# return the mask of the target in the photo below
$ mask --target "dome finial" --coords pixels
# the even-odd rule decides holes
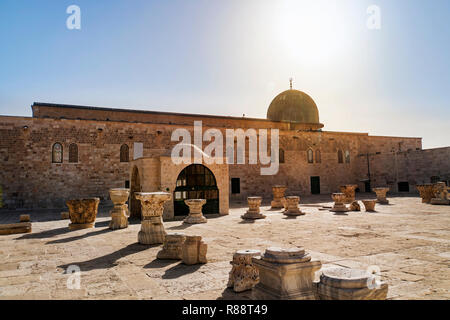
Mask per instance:
[[[290,83],[290,90],[292,90],[292,86],[293,78],[292,77],[289,79]]]

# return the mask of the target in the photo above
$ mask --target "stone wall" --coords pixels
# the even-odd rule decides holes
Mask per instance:
[[[415,187],[416,184],[431,183],[438,181],[445,181],[450,186],[450,147],[420,150],[412,149],[408,151],[395,152],[391,152],[376,154],[370,156],[371,173],[374,186],[382,186],[386,185],[390,187],[392,192],[398,192],[398,182],[408,182],[409,186],[410,192],[418,192]]]
[[[172,131],[183,126],[192,132],[193,121],[182,116],[173,116],[173,121],[180,124],[156,123],[136,123],[132,122],[16,117],[0,116],[0,184],[3,189],[3,203],[10,208],[25,207],[59,208],[64,206],[66,200],[73,198],[97,196],[102,199],[102,204],[109,200],[108,189],[115,187],[124,187],[126,182],[130,180],[131,167],[129,162],[120,162],[120,146],[126,143],[130,149],[130,160],[132,160],[134,142],[143,142],[144,157],[157,157],[166,155],[177,142],[170,142]],[[339,185],[346,183],[356,183],[362,187],[362,180],[367,179],[367,160],[365,154],[380,152],[380,155],[370,156],[381,160],[374,161],[382,168],[384,162],[389,163],[390,157],[384,157],[392,150],[398,150],[399,146],[404,150],[421,148],[421,138],[374,137],[364,133],[355,133],[316,131],[280,130],[280,146],[285,152],[285,163],[280,164],[280,172],[274,176],[260,176],[260,165],[238,164],[231,164],[228,168],[230,178],[240,178],[241,190],[240,194],[230,194],[230,200],[240,199],[245,200],[248,195],[259,195],[271,199],[271,187],[275,184],[287,184],[289,193],[304,195],[310,194],[310,176],[320,176],[321,186],[321,193],[337,192]],[[63,163],[51,163],[52,145],[57,142],[62,143],[64,159]],[[263,119],[259,121],[242,119],[232,124],[241,125],[233,128],[249,128],[256,122],[265,124],[268,129],[272,122]],[[68,163],[68,148],[71,143],[78,144],[79,163]],[[307,163],[307,149],[321,151],[321,163]],[[337,150],[350,151],[350,163],[338,163]],[[210,125],[214,123],[224,132],[229,123],[220,118],[209,117]],[[410,161],[417,161],[417,168],[410,172],[419,172],[421,166],[428,166],[419,156]],[[437,149],[432,157],[443,152],[442,158],[449,157],[443,148],[441,152]],[[274,123],[283,127],[284,123]],[[374,175],[377,170],[374,163]]]

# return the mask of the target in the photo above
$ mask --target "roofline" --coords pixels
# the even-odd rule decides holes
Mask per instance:
[[[168,115],[178,116],[206,118],[217,118],[239,120],[247,120],[269,122],[278,122],[282,123],[284,122],[297,124],[308,125],[320,125],[323,127],[323,123],[306,123],[300,122],[280,121],[276,121],[268,119],[260,118],[243,117],[227,116],[218,115],[202,114],[187,113],[169,112],[161,111],[139,110],[131,109],[115,108],[101,107],[87,106],[64,104],[47,103],[39,102],[35,102],[31,105],[31,109],[34,106],[51,107],[58,108],[68,108],[89,110],[106,111],[120,112],[137,113],[147,114]]]

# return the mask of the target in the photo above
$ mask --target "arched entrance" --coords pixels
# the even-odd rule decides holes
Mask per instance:
[[[141,206],[140,201],[136,199],[135,194],[135,192],[141,192],[141,187],[139,173],[137,166],[133,167],[131,182],[130,193],[130,202],[129,200],[130,208],[130,217],[142,218],[141,217]]]
[[[207,201],[202,210],[203,214],[219,213],[219,192],[214,174],[206,167],[200,164],[192,164],[182,170],[177,179],[174,194],[174,215],[177,216],[187,215],[189,212],[189,208],[183,201],[187,199],[206,199]]]

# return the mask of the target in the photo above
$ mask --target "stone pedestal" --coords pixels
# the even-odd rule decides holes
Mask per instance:
[[[32,231],[32,226],[31,222],[19,222],[21,223],[5,224],[0,224],[0,235],[6,235],[24,233],[31,233]]]
[[[100,200],[99,198],[89,198],[85,199],[78,199],[65,201],[69,209],[69,214],[71,222],[69,225],[69,230],[74,230],[90,228],[94,228],[95,222],[96,217]]]
[[[388,292],[388,285],[385,283],[376,283],[375,278],[370,274],[363,270],[336,267],[323,270],[318,286],[317,292],[321,300],[385,300]]]
[[[422,203],[430,203],[432,198],[434,197],[434,195],[433,188],[434,190],[433,184],[423,184],[421,185],[416,185],[416,187],[418,190],[422,199]]]
[[[202,212],[202,208],[206,201],[205,199],[187,199],[189,200],[185,200],[185,204],[189,207],[189,215],[182,221],[185,223],[189,224],[193,224],[206,223],[207,219],[203,216]]]
[[[204,243],[201,236],[187,236],[185,241],[182,247],[182,262],[187,265],[191,265],[198,264],[207,263],[206,255],[207,251],[207,244]]]
[[[61,212],[61,220],[65,220],[70,218],[70,216],[69,212]]]
[[[340,186],[340,190],[345,196],[344,202],[345,204],[349,204],[355,201],[355,191],[358,186],[359,185],[348,184],[350,185],[346,185]]]
[[[363,203],[365,207],[365,211],[370,212],[374,212],[375,210],[375,205],[377,201],[378,200],[362,200]]]
[[[182,259],[183,245],[186,239],[186,235],[179,233],[174,233],[172,234],[166,234],[164,242],[163,249],[157,253],[157,259],[165,259],[180,260]]]
[[[271,202],[271,208],[274,209],[279,209],[284,207],[282,202],[282,198],[284,197],[285,192],[287,188],[284,186],[277,185],[272,187],[273,195],[273,199]]]
[[[141,201],[142,212],[141,229],[138,234],[138,242],[142,244],[162,244],[164,241],[166,233],[162,221],[162,217],[164,209],[164,203],[171,199],[171,194],[163,192],[152,192],[150,193],[142,192],[135,193],[136,199]]]
[[[252,290],[252,298],[258,300],[311,300],[315,299],[315,291],[313,283],[315,272],[321,268],[321,261],[311,261],[311,257],[301,248],[284,249],[278,248],[268,248],[261,258],[252,258],[253,264],[259,269],[260,281]]]
[[[22,222],[30,222],[30,215],[28,214],[23,214],[21,215],[20,216],[19,221]]]
[[[288,209],[288,205],[286,197],[283,197],[281,200],[283,207],[283,213],[287,211]]]
[[[252,289],[259,281],[259,272],[257,268],[253,265],[252,258],[260,256],[261,252],[258,250],[239,250],[233,255],[233,259],[230,263],[232,264],[232,269],[229,274],[229,279],[227,287],[232,288],[236,292],[240,292]]]
[[[298,196],[288,196],[284,199],[286,199],[287,209],[284,213],[284,215],[291,216],[293,216],[304,215],[303,211],[302,213],[298,206],[299,205],[300,197]]]
[[[345,206],[344,202],[345,200],[345,194],[341,193],[333,193],[332,196],[333,201],[335,202],[333,208],[329,210],[333,212],[346,212],[350,210]]]
[[[431,199],[430,203],[434,205],[446,205],[450,204],[450,200],[448,198],[448,189],[445,183],[446,182],[439,182],[435,184],[434,191],[434,198]]]
[[[361,208],[359,203],[357,202],[359,201],[354,201],[350,204],[349,209],[351,211],[361,211]]]
[[[377,199],[377,203],[382,204],[389,204],[389,202],[386,197],[387,192],[390,190],[388,187],[378,187],[371,189],[376,193]]]
[[[249,208],[245,214],[240,217],[243,219],[249,219],[253,220],[254,219],[262,219],[267,217],[265,215],[260,213],[260,206],[262,201],[262,197],[248,197],[247,199]]]
[[[115,207],[110,212],[111,217],[111,221],[108,227],[113,230],[127,228],[128,226],[128,215],[129,217],[128,206],[124,203],[128,200],[129,194],[129,189],[121,188],[109,189],[110,197]]]

